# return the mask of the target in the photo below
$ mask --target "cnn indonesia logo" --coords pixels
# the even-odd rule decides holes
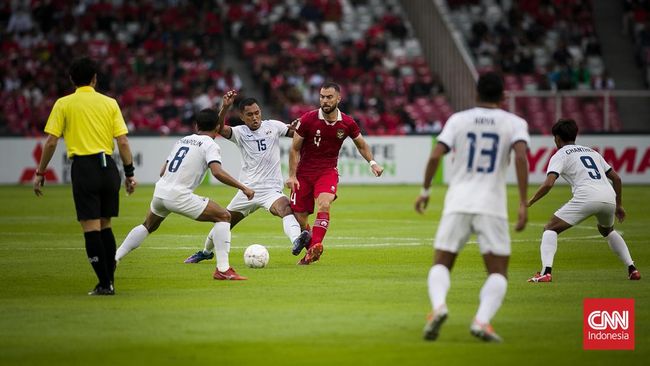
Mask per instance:
[[[634,337],[634,299],[584,299],[583,308],[583,348],[586,350],[634,350],[635,346]]]

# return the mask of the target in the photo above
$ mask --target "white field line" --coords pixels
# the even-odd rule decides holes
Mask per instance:
[[[432,246],[432,239],[405,238],[414,242],[408,243],[382,242],[376,242],[363,244],[356,241],[327,244],[327,247],[338,248],[376,248],[407,247]],[[2,246],[0,251],[67,251],[86,250],[82,246],[78,247],[12,247]],[[198,242],[196,246],[149,246],[145,243],[138,249],[153,250],[197,250],[201,246]],[[563,242],[568,241],[590,241],[603,238],[599,235],[591,235],[593,236],[571,237],[560,237],[559,241]],[[285,245],[264,245],[270,249],[286,249],[290,247],[289,244]],[[512,239],[511,243],[530,243],[531,239]],[[247,245],[235,245],[230,248],[237,249],[245,249]],[[477,241],[472,240],[467,244],[477,244]],[[327,238],[336,241],[338,237]],[[532,240],[533,244],[539,241]],[[349,239],[355,239],[352,237],[345,237]]]

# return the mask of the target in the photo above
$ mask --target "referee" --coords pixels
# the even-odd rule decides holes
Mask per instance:
[[[89,58],[85,57],[76,60],[71,64],[69,72],[70,78],[76,89],[74,93],[58,99],[54,105],[44,130],[47,138],[37,172],[33,184],[35,194],[41,197],[44,180],[44,174],[57,146],[58,139],[63,136],[66,142],[68,158],[73,160],[71,173],[73,194],[77,217],[84,233],[86,253],[98,279],[98,284],[88,295],[114,295],[113,278],[115,267],[116,242],[111,227],[111,217],[118,217],[119,207],[120,176],[115,162],[111,157],[114,145],[112,139],[116,139],[121,159],[124,164],[125,186],[128,195],[133,192],[137,183],[135,179],[132,155],[126,135],[128,131],[120,109],[116,100],[96,92],[94,88],[97,82],[97,64]]]

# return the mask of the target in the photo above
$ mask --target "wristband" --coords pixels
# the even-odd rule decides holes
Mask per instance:
[[[377,165],[377,162],[373,160],[372,160],[368,162],[369,164],[369,166]]]
[[[421,188],[420,196],[427,197],[429,197],[431,192],[431,188],[425,189],[426,188]]]
[[[132,163],[128,165],[123,165],[123,166],[125,177],[133,177],[134,175],[134,171],[135,169],[133,164]]]
[[[37,170],[35,173],[36,176],[44,177],[45,175],[45,173],[43,173]]]

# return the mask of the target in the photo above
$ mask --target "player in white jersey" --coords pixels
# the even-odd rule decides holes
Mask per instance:
[[[256,192],[231,176],[221,167],[220,148],[214,140],[217,134],[218,118],[216,111],[209,109],[204,109],[197,114],[196,119],[197,133],[181,138],[174,146],[160,172],[161,177],[156,184],[150,207],[144,222],[131,230],[116,253],[116,261],[120,261],[127,254],[140,246],[146,237],[155,231],[171,212],[177,213],[198,221],[209,221],[215,223],[208,236],[216,249],[217,263],[213,278],[219,280],[246,280],[229,265],[229,256],[231,236],[230,231],[231,216],[227,210],[205,197],[200,197],[193,192],[203,179],[208,169],[221,183],[240,189],[249,200],[254,198]]]
[[[499,108],[503,95],[503,82],[497,74],[488,73],[481,76],[477,85],[478,107],[453,114],[446,123],[431,154],[426,168],[422,191],[415,203],[416,212],[422,213],[428,205],[431,181],[444,154],[451,152],[453,158],[446,168],[449,180],[442,217],[436,233],[434,263],[428,275],[428,287],[432,310],[424,329],[424,339],[435,340],[438,336],[440,328],[448,316],[446,300],[450,285],[450,272],[458,253],[465,245],[471,234],[476,234],[488,275],[480,294],[480,305],[470,328],[471,334],[485,341],[500,342],[501,338],[493,330],[490,321],[500,307],[507,288],[507,269],[510,252],[510,241],[507,217],[506,177],[511,151],[514,151],[516,172],[520,199],[516,231],[524,230],[527,220],[526,196],[528,171],[526,152],[530,139],[525,120]]]
[[[262,120],[261,110],[255,98],[245,98],[239,102],[239,115],[244,124],[239,126],[231,127],[224,124],[225,116],[236,96],[235,91],[229,91],[224,96],[219,118],[219,132],[222,136],[236,144],[240,151],[242,163],[239,179],[242,183],[254,189],[256,193],[254,200],[249,200],[239,191],[233,198],[227,208],[231,215],[231,229],[238,223],[250,214],[262,207],[274,215],[282,218],[284,232],[293,245],[292,253],[298,254],[311,238],[308,230],[301,231],[300,225],[293,214],[289,200],[283,193],[283,180],[281,169],[279,139],[284,136],[292,137],[294,132],[291,126],[276,120]],[[203,260],[212,258],[213,243],[208,236],[203,249],[186,258],[185,263],[197,263]]]
[[[560,119],[552,128],[555,144],[559,150],[552,156],[548,166],[546,179],[528,203],[530,207],[550,191],[558,177],[562,176],[571,186],[573,195],[572,199],[559,209],[545,226],[540,247],[542,269],[527,281],[532,282],[552,282],[552,266],[557,247],[557,235],[591,216],[595,216],[598,222],[597,227],[602,236],[606,238],[611,249],[628,268],[628,279],[637,281],[642,277],[636,268],[623,237],[613,229],[615,218],[622,222],[626,214],[621,202],[622,182],[619,176],[599,153],[590,148],[574,144],[579,130],[573,119]]]

